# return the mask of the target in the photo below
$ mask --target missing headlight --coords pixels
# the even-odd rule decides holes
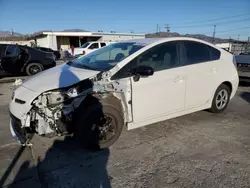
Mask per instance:
[[[78,95],[78,93],[77,88],[71,88],[69,89],[65,92],[66,95],[71,98],[79,96]]]

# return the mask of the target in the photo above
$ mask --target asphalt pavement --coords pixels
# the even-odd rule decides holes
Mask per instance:
[[[11,97],[11,83],[6,84],[0,84],[0,156],[0,187],[23,187],[27,188],[46,187],[86,187],[139,188],[145,187],[154,188],[174,187],[207,188],[220,187],[231,188],[250,187],[250,87],[247,85],[239,87],[237,94],[233,99],[225,112],[218,114],[212,114],[206,111],[198,112],[129,131],[124,129],[121,136],[113,146],[99,152],[88,152],[80,148],[69,138],[59,138],[51,139],[35,136],[32,141],[33,147],[21,147],[11,138],[9,130],[8,103]]]

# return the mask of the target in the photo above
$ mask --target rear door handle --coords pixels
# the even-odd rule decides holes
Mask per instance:
[[[179,83],[183,82],[184,78],[182,77],[177,77],[174,81],[174,82]]]

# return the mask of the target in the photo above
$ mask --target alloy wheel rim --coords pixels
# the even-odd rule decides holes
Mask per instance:
[[[228,99],[228,93],[225,89],[221,89],[223,90],[220,90],[216,97],[216,105],[217,109],[221,110],[222,109],[226,106]]]
[[[31,74],[35,74],[39,72],[40,70],[40,68],[38,66],[34,65],[30,67],[30,70]]]
[[[116,125],[115,120],[112,115],[107,114],[104,114],[103,118],[102,116],[102,120],[104,120],[104,124],[99,126],[98,129],[99,127],[99,142],[102,143],[108,142],[110,140],[115,136],[116,130]]]

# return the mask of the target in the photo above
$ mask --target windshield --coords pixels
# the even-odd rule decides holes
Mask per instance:
[[[109,70],[124,59],[126,58],[140,49],[144,47],[143,45],[140,45],[134,42],[121,42],[119,43],[115,43],[99,49],[93,52],[75,59],[69,62],[68,61],[68,65],[73,66],[79,68],[97,70],[101,71],[105,71]]]
[[[87,42],[85,43],[81,46],[79,47],[82,48],[86,48],[90,43]]]

